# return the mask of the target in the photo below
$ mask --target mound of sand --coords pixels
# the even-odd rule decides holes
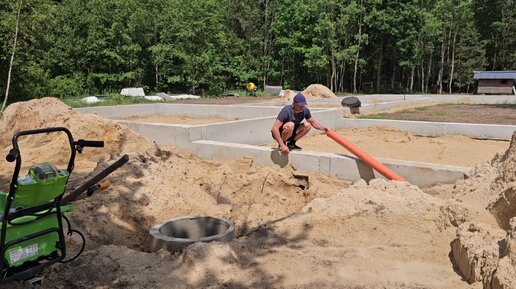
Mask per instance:
[[[323,85],[319,84],[311,84],[303,91],[302,92],[306,99],[310,99],[331,98],[335,98],[336,96],[329,88]],[[291,90],[285,90],[283,95],[281,99],[287,102],[291,102],[294,97],[296,94],[296,92]]]
[[[484,288],[516,288],[516,259],[513,252],[516,221],[516,176],[516,132],[514,132],[508,151],[503,154],[497,155],[490,163],[482,165],[471,172],[465,180],[457,182],[454,189],[454,197],[464,203],[477,210],[489,210],[496,221],[488,225],[478,224],[465,224],[458,229],[457,237],[454,241],[452,254],[460,272],[468,282],[482,281]],[[505,231],[498,229],[498,227],[509,231],[508,236],[504,239]]]
[[[156,254],[137,252],[130,249],[103,245],[95,254],[101,258],[95,263],[88,261],[93,255],[89,252],[78,262],[71,264],[69,268],[57,269],[55,277],[67,287],[73,285],[82,288],[100,286],[114,282],[126,288],[141,288],[145,283],[154,288],[209,288],[214,287],[247,288],[340,288],[341,283],[353,288],[381,288],[385,285],[389,288],[469,288],[450,268],[447,252],[454,230],[444,210],[445,202],[425,194],[416,187],[401,183],[375,180],[369,185],[362,181],[333,195],[314,199],[296,213],[287,218],[276,218],[249,231],[241,237],[228,244],[195,244],[179,254],[160,253]],[[88,276],[95,266],[106,268],[101,275]],[[136,267],[147,268],[146,273],[140,273]]]
[[[55,98],[44,98],[23,102],[15,103],[6,108],[0,120],[0,144],[2,149],[0,153],[5,156],[12,147],[11,141],[14,134],[21,131],[53,127],[65,127],[69,129],[75,139],[102,140],[106,143],[103,149],[93,148],[85,148],[83,154],[77,155],[76,159],[78,163],[76,166],[78,170],[90,170],[95,167],[98,161],[112,159],[122,152],[128,153],[143,150],[147,150],[154,147],[152,142],[113,121],[102,118],[94,114],[81,114]],[[61,167],[67,163],[70,155],[70,146],[64,133],[53,133],[21,137],[19,141],[24,166],[22,173],[32,164],[42,162],[51,162]],[[2,158],[0,165],[2,175],[9,174],[12,165]]]
[[[457,182],[453,193],[455,197],[479,209],[489,209],[492,213],[501,228],[508,229],[510,219],[516,216],[516,207],[514,206],[516,198],[515,194],[516,190],[516,131],[512,137],[509,147],[503,154],[498,154],[488,163],[479,166],[467,174],[466,178]]]
[[[308,99],[323,98],[335,98],[336,96],[329,88],[323,85],[319,84],[311,84],[302,92],[304,96]]]
[[[281,99],[287,102],[291,102],[296,94],[297,94],[296,92],[288,89],[286,91],[285,89],[283,96],[282,95]]]

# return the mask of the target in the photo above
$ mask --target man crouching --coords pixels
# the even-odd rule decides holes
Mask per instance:
[[[307,107],[306,99],[302,93],[297,93],[293,99],[293,103],[284,107],[280,112],[272,127],[272,136],[277,142],[282,153],[288,154],[290,150],[301,150],[301,147],[297,146],[296,142],[308,133],[313,126],[316,129],[325,131],[328,129],[323,126],[312,117],[310,111]],[[306,119],[306,123],[302,121]]]

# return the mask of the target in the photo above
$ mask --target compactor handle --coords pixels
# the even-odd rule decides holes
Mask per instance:
[[[64,204],[76,200],[81,194],[85,192],[96,184],[103,179],[129,161],[129,156],[126,154],[120,158],[120,159],[113,163],[86,182],[76,189],[62,198],[61,203]],[[102,189],[102,184],[101,187]]]
[[[14,162],[18,156],[19,154],[19,153],[18,149],[12,148],[9,152],[6,157],[6,160],[9,162]]]
[[[81,147],[100,147],[100,148],[104,147],[104,141],[97,141],[80,139],[76,141],[76,145],[77,145]]]

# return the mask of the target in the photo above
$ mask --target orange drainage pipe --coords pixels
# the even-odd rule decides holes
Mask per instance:
[[[406,180],[384,165],[379,162],[357,147],[340,135],[331,129],[327,129],[326,135],[341,145],[356,156],[365,163],[380,173],[387,178],[391,180],[395,180],[400,181],[407,182]]]

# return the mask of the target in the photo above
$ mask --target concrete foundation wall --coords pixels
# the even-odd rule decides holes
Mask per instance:
[[[266,147],[201,140],[193,143],[194,152],[199,158],[223,161],[234,159],[241,157],[249,157],[253,159],[253,164],[258,165],[284,167],[291,165],[299,171],[304,173],[315,172],[320,172],[329,176],[344,180],[355,181],[361,179],[369,180],[375,178],[383,178],[383,176],[374,171],[368,166],[358,159],[329,153],[299,152],[294,151],[287,155],[283,155],[277,149],[273,149]],[[393,170],[413,184],[423,187],[428,187],[438,184],[453,183],[455,180],[464,178],[464,174],[469,168],[464,167],[435,165],[421,163],[382,159],[377,159],[382,163]]]
[[[140,116],[155,115],[157,114],[158,104],[136,104],[134,105],[108,106],[89,107],[81,108],[76,108],[74,109],[82,113],[95,113],[105,118],[122,118],[132,116]]]
[[[456,123],[432,122],[410,121],[388,120],[350,119],[338,118],[335,128],[362,128],[374,126],[389,126],[404,131],[412,132],[417,135],[426,136],[457,135],[467,136],[472,138],[489,139],[510,140],[514,131],[516,131],[516,126],[512,125],[500,125],[478,124]]]
[[[134,116],[163,115],[161,116],[186,116],[194,118],[202,118],[213,117],[234,120],[256,118],[268,116],[277,116],[282,107],[278,106],[263,106],[259,107],[255,106],[229,105],[207,105],[185,104],[173,104],[159,103],[157,104],[143,104],[112,106],[105,106],[82,108],[75,109],[83,113],[96,113],[103,117],[113,119]],[[322,109],[312,109],[317,111]]]
[[[248,144],[263,144],[273,142],[271,134],[271,128],[277,116],[264,117],[251,119],[245,119],[237,121],[192,126],[188,125],[172,125],[145,123],[140,123],[125,121],[118,121],[118,122],[147,137],[155,141],[159,144],[174,145],[182,149],[188,148],[191,142],[202,139],[224,142]],[[336,123],[337,115],[337,110],[324,110],[320,111],[312,111],[312,115],[323,124],[333,127]],[[312,133],[317,132],[314,128]]]
[[[478,95],[406,95],[406,98],[402,95],[371,95],[361,96],[359,95],[358,97],[362,102],[361,112],[380,111],[399,107],[414,106],[412,105],[423,106],[441,103],[474,104],[516,104],[516,96],[492,95],[488,96]],[[332,102],[331,98],[326,100],[317,100],[317,103],[325,104],[329,104]],[[342,113],[350,114],[349,108],[345,108]],[[342,97],[338,97],[339,104],[342,99]]]
[[[171,145],[183,150],[191,150],[192,142],[198,140],[202,139],[201,127],[197,127],[178,125],[169,125],[145,123],[141,123],[122,121],[118,121],[119,123],[144,136],[160,145]]]

